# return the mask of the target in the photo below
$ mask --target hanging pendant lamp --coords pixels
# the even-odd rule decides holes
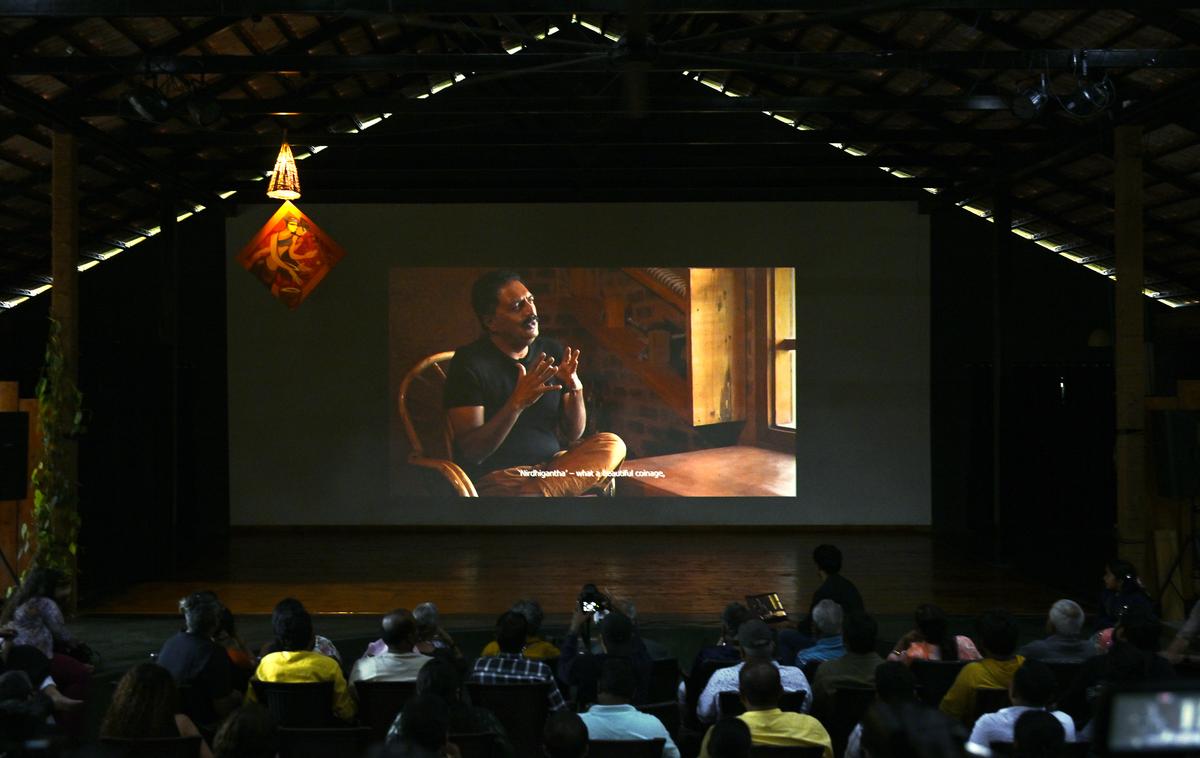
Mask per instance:
[[[285,200],[295,200],[301,197],[297,166],[285,134],[284,140],[276,160],[267,188],[267,196],[274,199]]]

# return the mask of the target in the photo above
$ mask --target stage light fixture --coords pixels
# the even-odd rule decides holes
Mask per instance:
[[[1026,88],[1018,93],[1013,99],[1011,109],[1015,116],[1024,121],[1031,121],[1037,118],[1043,110],[1048,99],[1046,80],[1044,73],[1038,86]]]
[[[144,85],[133,88],[127,97],[126,101],[135,114],[143,120],[152,123],[160,123],[165,120],[170,110],[170,103],[165,97],[153,88]]]
[[[290,146],[286,140],[286,135],[281,147],[268,183],[267,196],[274,199],[285,200],[295,200],[301,197],[297,166]]]
[[[1092,117],[1108,109],[1115,99],[1115,88],[1111,80],[1107,76],[1099,81],[1092,81],[1082,78],[1078,80],[1076,91],[1060,99],[1060,103],[1065,111],[1076,118],[1084,119]]]

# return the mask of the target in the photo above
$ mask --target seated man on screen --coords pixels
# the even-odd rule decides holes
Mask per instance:
[[[483,275],[472,287],[472,305],[485,334],[476,341],[457,350],[448,372],[443,399],[454,435],[455,457],[472,479],[480,496],[577,496],[602,483],[623,462],[627,448],[615,434],[598,433],[580,441],[587,423],[582,383],[578,374],[580,351],[540,335],[535,299],[515,272],[496,271]],[[560,453],[565,446],[578,441],[570,450]],[[595,473],[576,477],[577,470]]]

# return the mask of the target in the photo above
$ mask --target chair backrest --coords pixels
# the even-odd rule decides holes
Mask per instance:
[[[918,659],[911,662],[911,671],[916,682],[919,695],[926,704],[937,707],[953,683],[961,669],[966,665],[969,661],[931,661]]]
[[[342,758],[355,758],[363,754],[371,741],[371,730],[367,727],[290,728],[289,728],[282,727],[278,730],[279,740],[279,758],[328,758],[335,756]]]
[[[588,744],[587,758],[661,758],[665,740],[660,738],[645,740],[590,740]]]
[[[467,682],[467,691],[473,704],[491,710],[504,727],[518,756],[536,756],[541,754],[542,733],[548,712],[548,686],[541,683],[515,684],[487,684]]]
[[[739,715],[746,711],[742,703],[738,692],[730,691],[718,692],[718,706],[721,717],[727,717]],[[807,696],[806,692],[802,690],[796,691],[785,691],[780,697],[779,706],[782,711],[789,712],[802,713]]]
[[[696,712],[699,698],[715,671],[724,668],[736,665],[741,661],[735,660],[716,660],[711,659],[702,661],[695,676],[688,680],[687,685],[685,704],[685,721],[691,729],[702,729],[696,717]]]
[[[652,661],[651,676],[648,690],[647,701],[652,703],[673,700],[677,697],[677,692],[680,675],[678,659],[673,658],[657,659]]]
[[[664,726],[673,739],[677,738],[680,728],[680,705],[675,699],[661,702],[635,706],[639,711],[655,716]]]
[[[1087,758],[1092,754],[1091,743],[1087,742],[1065,742],[1059,755],[1065,758]],[[993,756],[1011,756],[1014,752],[1014,747],[1012,742],[991,742],[989,746],[992,752]]]
[[[500,754],[496,747],[497,734],[490,732],[469,733],[449,734],[448,741],[458,747],[461,758],[497,758]]]
[[[383,739],[397,716],[403,709],[405,703],[415,695],[416,681],[359,681],[354,684],[359,704],[358,718],[370,728],[375,739]]]
[[[751,758],[821,758],[824,751],[823,746],[776,746],[756,745],[751,748]]]
[[[975,688],[975,704],[974,719],[977,720],[982,715],[995,712],[1012,704],[1007,689],[999,688]]]
[[[1042,662],[1054,673],[1056,684],[1055,702],[1063,694],[1069,690],[1082,669],[1083,661],[1061,661],[1047,660]]]
[[[141,739],[102,737],[99,741],[118,755],[133,758],[197,758],[200,753],[201,739],[199,735],[176,737]]]
[[[451,459],[453,451],[453,437],[442,404],[447,365],[455,355],[454,350],[436,353],[421,360],[405,375],[398,391],[398,409],[413,455],[447,459]]]
[[[835,688],[832,712],[829,716],[827,725],[834,747],[835,755],[840,755],[844,752],[849,735],[875,700],[876,692],[874,688],[859,686],[840,686]]]
[[[333,682],[294,683],[266,682],[255,679],[250,681],[257,699],[266,706],[281,727],[309,727],[329,724],[332,720]]]

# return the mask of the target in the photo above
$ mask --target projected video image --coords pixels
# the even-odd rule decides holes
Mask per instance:
[[[1176,692],[1164,691],[1149,693],[1123,693],[1114,697],[1109,728],[1109,748],[1118,751],[1186,752],[1193,755],[1200,746],[1200,692]]]
[[[395,402],[391,439],[393,494],[498,497],[567,497],[792,496],[796,495],[794,270],[787,268],[542,268],[512,271],[483,268],[395,268],[390,271],[389,307],[391,380]]]

